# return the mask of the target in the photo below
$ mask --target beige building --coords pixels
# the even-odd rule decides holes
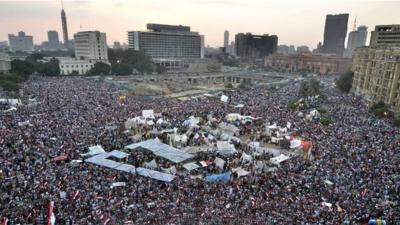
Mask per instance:
[[[369,102],[374,103],[382,101],[391,107],[391,109],[399,113],[400,111],[400,47],[390,46],[380,46],[378,47],[364,47],[356,49],[353,58],[352,70],[354,73],[352,92],[357,95],[362,96]]]
[[[0,75],[3,75],[8,74],[11,69],[11,60],[7,54],[3,53],[0,52]]]
[[[371,32],[370,46],[385,45],[400,45],[400,25],[380,25],[376,26],[374,31]]]
[[[340,74],[345,72],[349,70],[351,65],[351,60],[346,58],[342,58],[334,56],[328,56],[307,54],[289,55],[274,54],[265,58],[264,66],[268,67],[272,69],[277,70],[284,72],[295,73],[304,71],[307,72],[320,74],[324,75],[329,74]]]

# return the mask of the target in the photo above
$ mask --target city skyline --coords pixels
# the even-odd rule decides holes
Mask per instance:
[[[118,0],[114,1],[102,0],[87,0],[83,1],[64,1],[64,9],[67,15],[69,33],[73,34],[84,30],[97,30],[107,33],[109,46],[115,41],[127,44],[127,30],[145,30],[146,23],[180,24],[190,26],[195,30],[205,35],[205,46],[219,47],[223,46],[223,34],[225,30],[229,31],[231,40],[239,32],[250,32],[254,34],[262,34],[279,35],[279,44],[296,45],[306,45],[314,49],[318,43],[323,40],[323,33],[326,14],[350,13],[349,21],[357,17],[357,25],[367,25],[372,31],[375,25],[400,23],[400,19],[395,11],[400,7],[400,2],[388,1],[362,1],[358,0],[346,1],[342,0],[338,1],[324,0],[317,2],[310,0],[303,1],[287,0],[278,2],[272,1],[252,0],[248,1],[240,0],[233,1],[221,0],[205,0],[201,1],[191,0],[176,0],[167,2],[159,0],[137,1]],[[60,1],[0,1],[0,27],[0,40],[7,40],[8,33],[16,33],[21,30],[34,36],[35,45],[47,40],[47,31],[55,30],[62,34],[62,27],[60,17],[61,5]],[[352,32],[352,25],[350,21],[348,25],[348,32]]]

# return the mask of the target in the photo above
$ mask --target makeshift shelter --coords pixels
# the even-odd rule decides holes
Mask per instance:
[[[272,163],[276,165],[278,165],[282,162],[287,160],[291,157],[289,157],[283,154],[280,155],[276,157],[271,158],[270,161]]]
[[[187,170],[190,171],[200,168],[201,167],[197,164],[193,162],[189,162],[191,163],[187,163],[182,166]]]
[[[231,176],[231,172],[225,172],[227,173],[215,174],[209,175],[205,177],[206,182],[212,182],[210,183],[218,182],[222,182],[226,183],[230,181]]]
[[[225,95],[222,95],[220,100],[223,102],[227,103],[229,99],[229,97]]]
[[[96,146],[91,146],[87,149],[89,149],[89,152],[88,153],[80,154],[82,156],[93,156],[98,154],[105,153],[105,151],[101,145],[94,145]]]
[[[218,168],[223,169],[226,162],[226,161],[218,157],[216,157],[214,161],[214,163]]]
[[[139,175],[154,179],[166,182],[170,182],[176,177],[173,175],[156,171],[143,168],[137,168],[136,171]]]
[[[219,154],[224,155],[231,155],[237,152],[233,144],[229,144],[229,142],[225,141],[217,141],[217,150]]]
[[[168,145],[161,142],[157,139],[151,139],[149,140],[148,140],[133,144],[126,146],[125,149],[133,150],[137,150],[138,148],[142,148],[147,150],[150,151],[157,156],[164,158],[175,163],[180,163],[187,160],[192,159],[194,156]]]
[[[233,167],[232,172],[236,173],[239,178],[243,176],[246,176],[250,174],[250,172],[245,170],[241,167],[237,167],[239,168],[234,168]]]

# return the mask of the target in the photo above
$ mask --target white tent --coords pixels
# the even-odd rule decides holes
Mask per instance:
[[[217,149],[220,154],[225,155],[229,155],[233,154],[237,152],[233,144],[230,144],[226,141],[217,141]]]
[[[197,127],[200,122],[201,118],[192,116],[190,116],[189,119],[184,121],[183,124],[184,126],[193,127]]]
[[[153,160],[149,162],[145,162],[144,165],[145,167],[150,169],[154,169],[158,168],[158,166],[154,158]]]
[[[234,107],[236,108],[243,108],[244,106],[244,104],[239,104]]]
[[[224,95],[221,96],[221,101],[227,103],[229,98],[228,96]]]
[[[226,161],[218,157],[216,157],[214,161],[214,163],[217,164],[215,165],[221,169],[223,169]]]
[[[241,163],[251,163],[252,161],[252,156],[249,155],[244,152],[243,152],[240,158]]]
[[[276,157],[274,157],[270,159],[271,163],[276,164],[274,165],[279,165],[280,163],[289,159],[289,157],[283,154],[280,155]]]
[[[238,177],[247,176],[249,173],[250,175],[250,172],[245,170],[241,167],[237,167],[239,168],[232,168],[232,172],[236,173],[238,176]]]

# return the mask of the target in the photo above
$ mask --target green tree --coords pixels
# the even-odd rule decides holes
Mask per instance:
[[[132,68],[128,65],[127,64],[113,63],[111,66],[111,70],[113,74],[120,75],[128,75],[132,74]]]
[[[19,88],[20,88],[18,83],[14,81],[6,79],[1,79],[0,81],[0,85],[3,89],[3,90],[7,91],[11,91],[14,92],[19,90]]]
[[[109,61],[113,64],[118,63],[129,65],[132,69],[133,68],[142,73],[150,73],[154,71],[155,66],[152,61],[150,57],[143,51],[136,51],[131,49],[127,50],[117,49],[109,49],[108,52],[109,57]]]
[[[11,73],[26,75],[29,75],[33,73],[35,68],[33,64],[27,61],[18,60],[18,59],[16,60],[12,60],[11,63]]]
[[[300,87],[299,94],[303,97],[314,96],[323,94],[322,93],[322,87],[319,81],[315,79],[311,79],[311,80],[302,82]]]
[[[339,89],[340,90],[346,93],[347,93],[351,90],[353,81],[354,73],[350,71],[347,72],[343,74],[342,74],[336,82],[336,84]]]
[[[47,76],[56,76],[60,75],[59,62],[56,58],[52,58],[49,62],[41,63],[43,62],[38,62],[35,64],[35,68],[37,72],[43,74]]]
[[[108,75],[110,72],[110,65],[107,64],[102,62],[98,62],[96,63],[95,63],[93,68],[92,68],[88,71],[88,75]]]

